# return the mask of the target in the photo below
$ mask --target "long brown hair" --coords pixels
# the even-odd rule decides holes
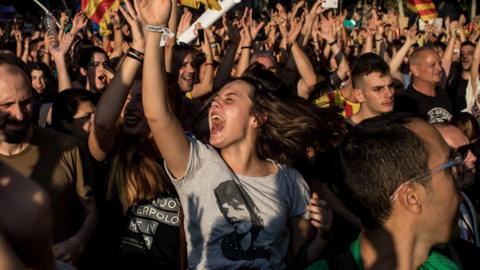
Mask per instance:
[[[253,86],[251,98],[253,104],[252,113],[261,124],[259,135],[257,139],[257,153],[260,157],[273,159],[279,162],[290,164],[296,161],[305,159],[307,146],[313,146],[316,150],[324,151],[337,145],[345,133],[344,125],[339,115],[330,110],[320,109],[297,96],[289,94],[289,90],[283,85],[278,77],[258,64],[253,64],[239,80],[243,80]]]
[[[139,202],[155,198],[160,193],[164,193],[171,196],[175,196],[175,191],[162,165],[163,161],[157,147],[155,145],[152,138],[146,136],[136,137],[131,137],[127,136],[120,130],[117,140],[118,143],[113,153],[111,163],[110,171],[107,180],[107,199],[111,200],[115,196],[117,195],[125,214],[129,207]]]

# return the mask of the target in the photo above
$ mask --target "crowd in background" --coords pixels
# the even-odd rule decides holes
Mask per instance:
[[[0,169],[0,210],[0,269],[74,269],[364,269],[477,269],[480,239],[477,223],[480,195],[476,181],[480,112],[480,17],[470,18],[465,14],[444,18],[440,24],[418,24],[419,19],[408,22],[394,10],[383,11],[364,2],[343,10],[322,8],[322,1],[298,1],[288,10],[279,3],[269,10],[233,9],[208,28],[195,24],[196,39],[190,44],[177,44],[175,39],[187,30],[200,14],[170,0],[124,1],[118,11],[108,10],[110,35],[100,37],[84,13],[59,12],[56,16],[60,27],[51,26],[44,18],[16,17],[11,23],[0,25]],[[405,231],[399,239],[423,242],[407,256],[413,258],[405,268],[401,248],[397,247],[397,265],[370,264],[363,239],[371,239],[380,226],[394,236],[403,225]],[[443,174],[443,170],[455,175],[455,184],[429,189],[422,196],[412,185]],[[449,151],[456,153],[447,162],[436,160]],[[371,241],[373,245],[388,250],[386,242]],[[413,254],[422,250],[429,253],[417,260]],[[337,257],[350,250],[353,257]],[[404,224],[396,227],[397,214]],[[395,179],[408,182],[390,184]]]

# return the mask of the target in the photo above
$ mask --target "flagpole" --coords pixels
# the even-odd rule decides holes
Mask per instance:
[[[37,0],[33,0],[39,7],[45,11],[45,13],[46,13],[54,18],[55,21],[58,28],[62,28],[61,27],[58,21],[57,20],[49,10],[41,3]]]

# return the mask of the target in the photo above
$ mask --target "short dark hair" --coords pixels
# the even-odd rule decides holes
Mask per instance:
[[[475,48],[476,45],[473,43],[469,41],[465,41],[461,43],[461,48],[465,46],[471,46]]]
[[[87,90],[83,89],[67,89],[59,93],[58,93],[54,100],[52,107],[52,127],[54,130],[68,134],[71,134],[71,130],[70,130],[65,126],[64,122],[72,123],[74,119],[73,118],[76,113],[81,102],[85,101],[89,101],[95,104],[95,98],[93,93]]]
[[[372,73],[377,72],[383,75],[389,74],[390,70],[388,65],[381,57],[374,53],[367,53],[359,56],[354,63],[352,67],[352,71],[351,71],[353,87],[356,88],[360,85],[362,81],[364,76],[367,76]]]
[[[94,55],[95,53],[104,54],[106,57],[107,61],[109,61],[108,54],[100,47],[94,46],[92,47],[87,47],[82,49],[78,52],[78,56],[77,63],[78,70],[81,68],[87,69],[90,64],[92,63]]]
[[[392,210],[391,196],[399,186],[416,176],[420,175],[428,170],[429,153],[421,138],[405,126],[413,120],[424,121],[407,114],[388,114],[375,117],[364,121],[347,134],[340,147],[340,162],[344,176],[344,182],[347,194],[352,196],[357,206],[362,223],[367,229],[373,229],[382,225],[388,218]],[[421,184],[426,185],[431,182],[431,177],[417,180]]]

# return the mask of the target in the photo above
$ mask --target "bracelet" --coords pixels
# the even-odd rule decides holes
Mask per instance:
[[[217,48],[218,44],[216,43],[211,43],[210,46],[210,48]]]
[[[378,42],[383,41],[383,38],[376,39],[375,37],[375,41]]]
[[[242,50],[245,49],[252,49],[252,46],[242,46],[241,48]]]
[[[172,31],[167,28],[166,26],[162,25],[159,26],[146,24],[145,26],[146,30],[152,32],[160,33],[162,34],[159,46],[163,48],[166,44],[168,38],[173,38],[175,35]]]
[[[164,25],[157,25],[159,26],[155,25],[145,24],[145,27],[147,31],[160,33],[164,33],[164,29],[166,29],[166,26]]]
[[[337,43],[337,40],[336,39],[334,40],[333,41],[328,43],[329,46],[331,47]]]
[[[130,47],[128,51],[143,59],[144,57],[144,53],[137,50],[132,47]]]
[[[143,63],[143,58],[141,58],[129,51],[128,51],[126,55],[126,56],[136,60],[140,62],[141,63]]]

